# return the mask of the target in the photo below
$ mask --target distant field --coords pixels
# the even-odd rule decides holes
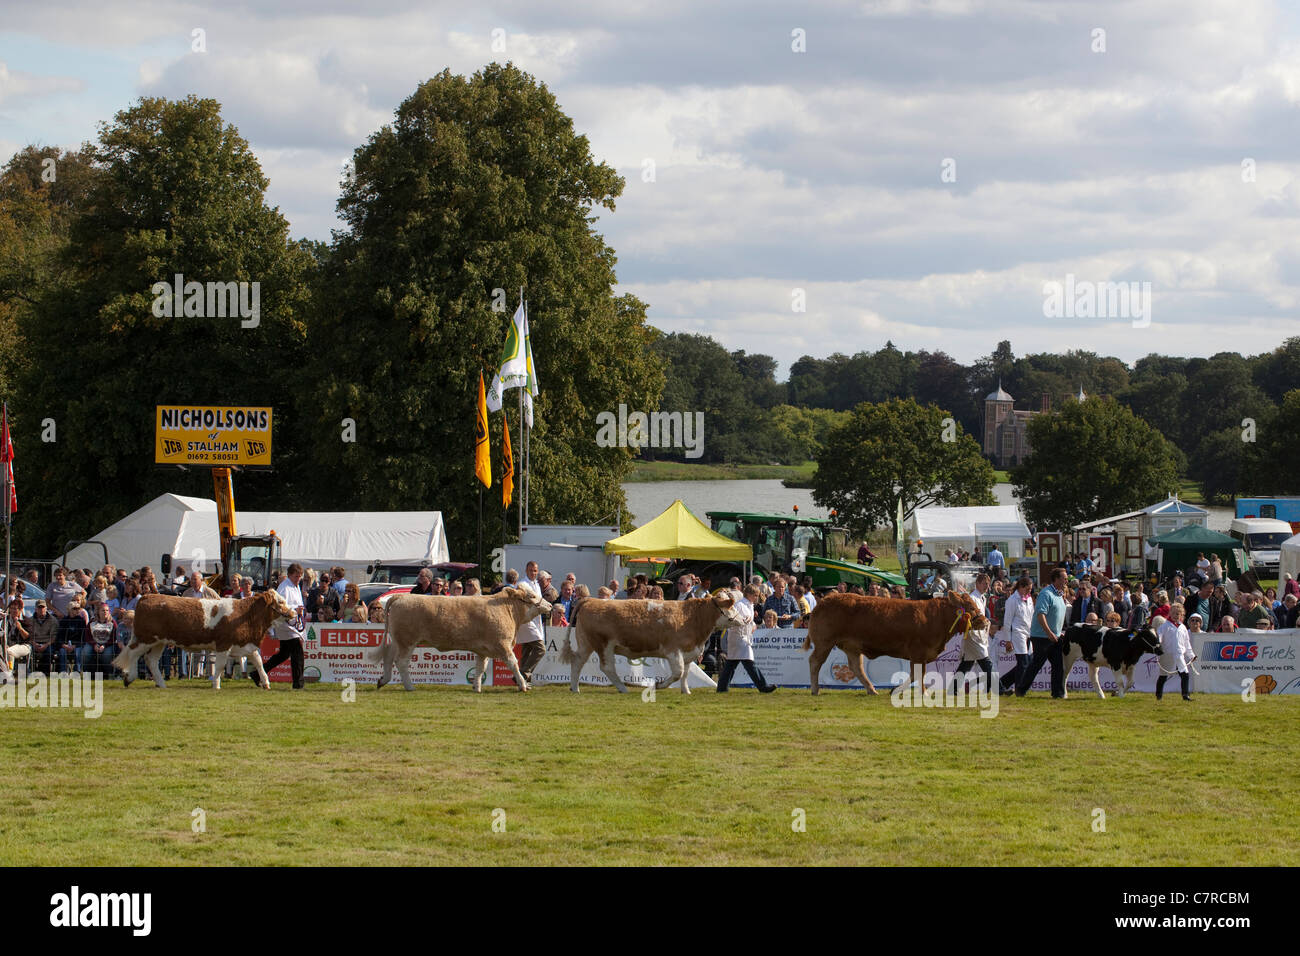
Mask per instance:
[[[999,717],[982,720],[975,711],[901,710],[863,693],[781,690],[774,694],[659,691],[655,702],[592,687],[577,697],[551,686],[525,696],[501,687],[476,696],[466,688],[358,689],[351,704],[332,686],[261,692],[239,681],[216,693],[200,682],[180,682],[168,689],[108,687],[103,718],[88,721],[77,711],[4,710],[0,771],[0,865],[233,864],[509,864],[1168,865],[1300,865],[1299,698],[1196,697],[1191,703],[1137,693],[1123,699],[1003,700]],[[195,809],[205,813],[206,833],[192,830]],[[1105,832],[1093,832],[1098,809],[1105,813]],[[791,830],[802,810],[807,832]]]
[[[756,465],[702,464],[662,461],[634,463],[632,471],[625,480],[631,482],[698,480],[778,479],[789,478],[809,480],[815,470],[815,462],[809,461],[799,465]]]

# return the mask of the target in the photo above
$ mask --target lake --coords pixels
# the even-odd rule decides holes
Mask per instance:
[[[700,519],[707,522],[706,511],[746,511],[790,513],[797,504],[800,515],[823,518],[828,516],[828,510],[814,505],[810,489],[786,489],[777,478],[756,480],[699,480],[625,483],[623,487],[634,524],[638,526],[660,514],[678,498]],[[1226,532],[1233,517],[1233,509],[1224,507],[1211,507],[1209,521],[1210,529]],[[994,496],[999,504],[1015,504],[1011,483],[999,483],[994,486]]]

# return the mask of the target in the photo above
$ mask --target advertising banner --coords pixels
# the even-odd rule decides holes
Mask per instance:
[[[1273,631],[1240,630],[1232,634],[1214,633],[1193,637],[1193,647],[1198,659],[1194,664],[1193,690],[1212,693],[1240,694],[1249,687],[1256,694],[1300,694],[1300,629]]]
[[[156,411],[155,464],[184,465],[271,467],[272,408],[268,407],[242,407],[173,405],[158,405]]]
[[[340,683],[346,680],[375,685],[381,673],[381,666],[369,660],[370,653],[381,645],[384,625],[354,624],[326,624],[308,623],[304,645],[304,679],[306,683]],[[477,656],[468,652],[445,653],[429,648],[416,648],[410,656],[411,680],[417,684],[472,685],[477,663]],[[286,661],[267,673],[273,682],[291,682],[290,664]],[[278,649],[278,641],[270,637],[262,642],[261,652],[265,660]],[[490,668],[484,685],[491,686]],[[394,668],[393,681],[401,681]]]
[[[532,683],[536,685],[569,684],[571,680],[571,664],[560,661],[560,652],[568,628],[546,626],[546,654],[534,670]],[[670,676],[671,670],[666,660],[662,658],[629,659],[615,655],[614,670],[630,689],[637,689]],[[599,668],[598,659],[593,652],[584,664],[579,677],[580,684],[610,687],[610,681]],[[687,686],[693,690],[702,688],[713,690],[717,684],[692,661],[687,672]],[[513,675],[508,663],[493,660],[493,677],[495,686],[514,686]],[[671,688],[679,692],[679,683],[674,683]],[[520,652],[520,647],[515,645],[516,657]]]

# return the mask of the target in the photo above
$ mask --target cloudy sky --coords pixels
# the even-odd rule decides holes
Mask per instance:
[[[222,3],[0,0],[0,155],[31,142],[72,147],[95,136],[97,125],[142,95],[214,97],[256,151],[271,182],[269,195],[300,236],[329,239],[342,164],[420,82],[445,68],[468,75],[491,60],[511,60],[547,84],[600,158],[628,180],[616,212],[604,214],[599,227],[619,255],[620,288],[645,298],[658,328],[711,334],[728,346],[775,355],[783,373],[797,356],[873,350],[890,340],[903,349],[941,349],[968,363],[1009,337],[1016,353],[1087,348],[1131,361],[1152,351],[1185,355],[1266,351],[1300,328],[1300,4],[1284,0],[883,0],[799,2],[415,2],[411,0],[232,0]],[[1151,316],[1044,316],[1045,282],[1150,282]],[[194,29],[202,29],[206,52],[194,52]]]

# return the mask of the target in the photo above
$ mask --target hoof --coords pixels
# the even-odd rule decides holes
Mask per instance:
[[[378,680],[376,685],[377,689],[382,689],[389,681],[381,676]]]
[[[123,676],[123,687],[129,687],[133,681],[135,679],[125,674]]]

